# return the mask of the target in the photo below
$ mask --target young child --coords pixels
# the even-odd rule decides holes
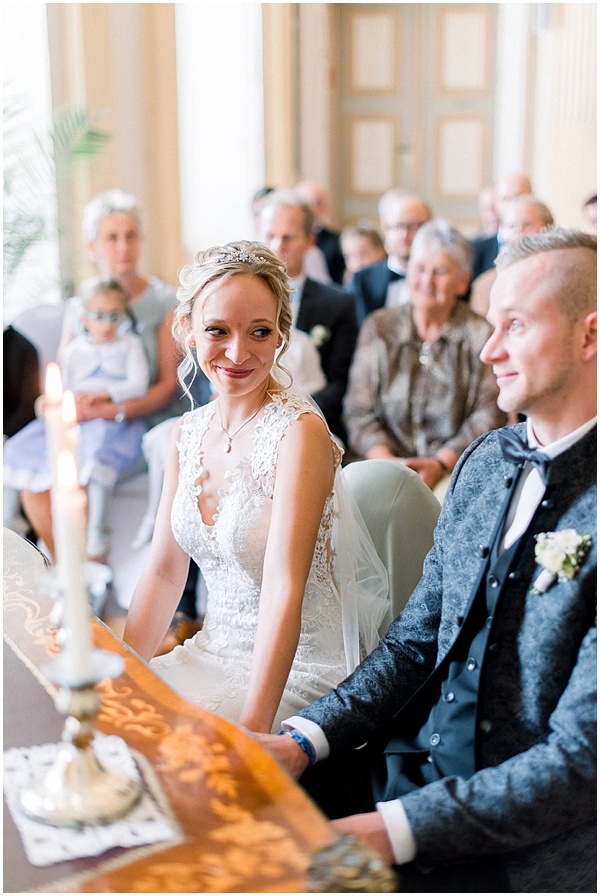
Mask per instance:
[[[82,294],[81,332],[66,345],[59,359],[64,389],[73,391],[78,411],[97,402],[111,401],[118,406],[124,402],[144,395],[148,388],[150,376],[148,360],[141,337],[134,332],[132,319],[128,310],[128,294],[115,280],[99,279],[89,283]],[[88,491],[88,523],[86,549],[89,560],[102,561],[106,556],[109,546],[105,523],[107,501],[118,477],[139,458],[145,426],[141,419],[127,420],[118,412],[114,419],[94,418],[79,424],[79,481]],[[52,475],[46,449],[46,430],[44,420],[40,418],[33,421],[4,444],[4,486],[15,489],[41,493],[52,486]],[[54,544],[47,544],[48,549],[54,557]]]

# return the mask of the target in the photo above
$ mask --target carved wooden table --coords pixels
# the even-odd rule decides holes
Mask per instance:
[[[122,736],[137,759],[142,775],[161,790],[180,831],[177,839],[134,849],[114,848],[104,855],[42,867],[29,865],[11,815],[4,806],[4,892],[302,892],[305,888],[305,874],[312,851],[332,840],[331,830],[322,814],[265,750],[237,727],[181,699],[103,624],[93,620],[95,646],[122,655],[126,668],[121,677],[99,684],[103,702],[97,725],[100,732]],[[38,590],[38,577],[44,568],[44,559],[34,547],[9,530],[4,530],[4,749],[58,742],[64,721],[52,703],[56,690],[40,670],[56,653],[50,622],[51,600]]]

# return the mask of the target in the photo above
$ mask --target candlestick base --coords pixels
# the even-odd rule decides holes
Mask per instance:
[[[142,791],[140,782],[106,770],[99,763],[91,746],[81,750],[73,744],[66,743],[61,745],[54,764],[46,774],[20,795],[21,807],[27,816],[36,821],[58,827],[78,827],[106,824],[126,814],[138,800]]]
[[[77,827],[106,824],[122,816],[135,804],[142,794],[142,786],[139,780],[102,768],[93,749],[94,723],[102,700],[92,683],[77,687],[61,687],[56,700],[57,708],[67,716],[57,756],[51,768],[20,794],[19,800],[23,812],[34,820],[57,827]],[[104,665],[102,677],[108,677],[106,671],[109,659],[120,661],[120,657],[101,651],[94,651],[97,666]]]

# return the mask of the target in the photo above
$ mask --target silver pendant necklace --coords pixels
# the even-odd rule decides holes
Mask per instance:
[[[265,404],[269,397],[268,391],[262,402],[253,414],[245,421],[242,424],[234,433],[230,434],[225,428],[223,424],[220,403],[219,401],[219,416],[221,428],[227,439],[226,443],[223,450],[227,455],[231,450],[231,445],[232,441],[238,433],[254,419]]]

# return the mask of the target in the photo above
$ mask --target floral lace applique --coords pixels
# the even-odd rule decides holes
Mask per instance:
[[[216,409],[215,402],[184,415],[179,442],[180,480],[172,507],[172,530],[179,544],[198,563],[207,587],[207,605],[203,628],[193,639],[171,653],[152,662],[160,673],[186,698],[235,718],[236,707],[245,693],[256,633],[265,552],[270,525],[278,448],[286,428],[303,413],[319,413],[309,401],[292,391],[282,390],[275,393],[254,425],[251,456],[242,458],[226,475],[227,486],[219,491],[219,503],[212,527],[204,524],[197,506],[205,471],[201,445]],[[300,638],[286,693],[291,702],[290,710],[298,709],[337,683],[346,675],[342,635],[340,600],[333,577],[331,539],[334,512],[332,496],[327,497],[303,601]],[[340,464],[342,452],[332,439],[335,466]]]

